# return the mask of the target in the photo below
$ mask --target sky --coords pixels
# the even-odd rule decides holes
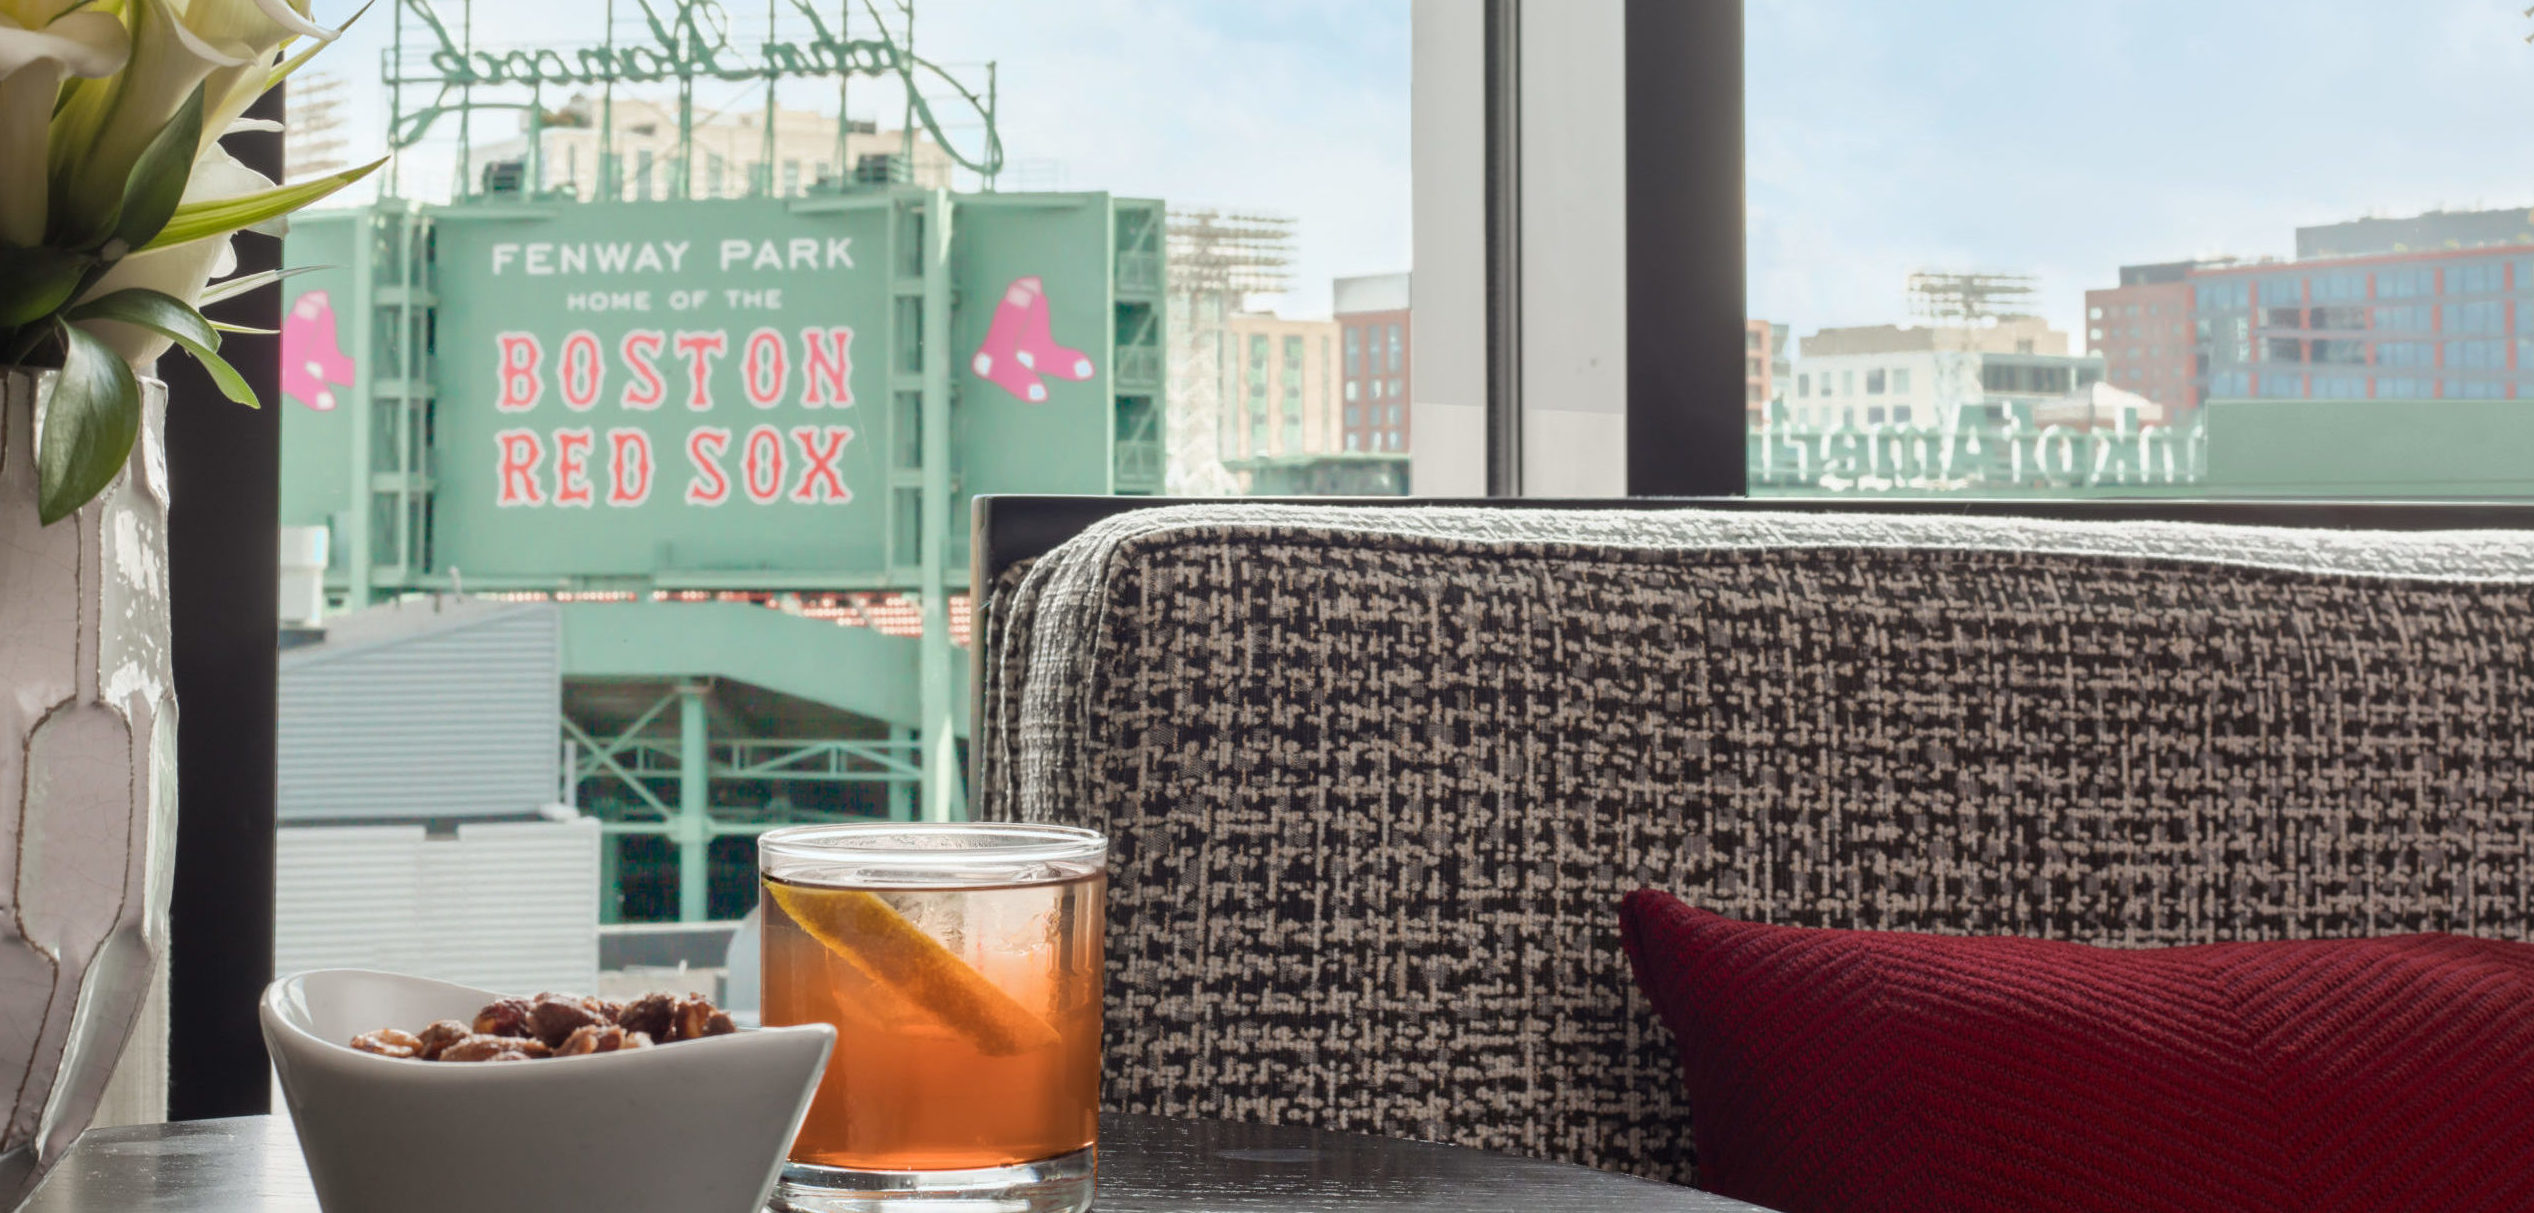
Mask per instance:
[[[1810,334],[1821,327],[1906,320],[1905,277],[1916,268],[2035,274],[2044,315],[2076,336],[2084,289],[2117,285],[2117,266],[2209,255],[2292,256],[2295,226],[2431,210],[2534,205],[2534,61],[2523,0],[1850,0],[1750,0],[1746,8],[1750,312]]]
[[[1326,316],[1331,277],[1406,271],[1410,260],[1408,0],[918,0],[917,53],[944,64],[997,64],[1000,128],[1009,168],[1004,187],[1090,190],[1285,215],[1298,221],[1293,291],[1257,301],[1292,316]],[[474,17],[480,46],[595,45],[605,24],[606,0],[481,0]],[[379,55],[390,40],[392,0],[384,0],[318,62],[347,80],[347,142],[353,152],[384,145],[385,101]],[[452,124],[405,155],[403,193],[419,197],[445,188],[455,162]],[[849,91],[853,114],[898,126],[898,95],[875,80],[858,79]],[[807,82],[785,87],[784,105],[834,107],[833,85]],[[729,4],[743,46],[764,23],[761,5]],[[338,23],[359,7],[358,0],[315,0],[318,19]],[[728,85],[699,91],[699,104],[759,104]],[[516,120],[501,114],[474,135],[478,145],[516,134]],[[462,21],[463,0],[434,0],[452,30]],[[635,0],[619,0],[619,29],[630,29]],[[857,36],[869,26],[855,0]],[[978,133],[953,127],[954,144]]]

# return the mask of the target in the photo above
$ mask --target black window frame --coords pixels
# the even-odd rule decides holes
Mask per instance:
[[[177,1121],[269,1112],[269,1066],[256,1014],[263,990],[273,977],[275,782],[281,395],[279,337],[235,332],[224,341],[221,354],[243,375],[263,407],[247,410],[227,401],[200,366],[188,357],[166,356],[157,370],[170,389],[166,439],[170,494],[168,586],[174,687],[179,705],[177,764],[178,827],[166,962],[169,982],[168,1112]],[[214,318],[250,328],[279,329],[282,291],[268,288],[213,307]],[[277,181],[285,175],[280,132],[231,134],[223,145],[245,165]],[[279,240],[244,235],[234,241],[241,273],[279,268]],[[280,122],[286,114],[284,87],[276,86],[246,116]]]

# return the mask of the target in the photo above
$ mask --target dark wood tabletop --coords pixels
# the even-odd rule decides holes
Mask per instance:
[[[1757,1207],[1685,1188],[1572,1166],[1441,1145],[1316,1130],[1123,1115],[1102,1116],[1097,1209],[1111,1213],[1311,1213],[1359,1210],[1533,1211],[1563,1209],[1688,1213],[1749,1213]],[[18,1213],[315,1213],[318,1209],[295,1139],[286,1123],[267,1116],[90,1131]]]

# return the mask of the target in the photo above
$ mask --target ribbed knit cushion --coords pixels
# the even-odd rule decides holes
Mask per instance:
[[[1705,1187],[1788,1213],[1992,1210],[2031,1213],[2506,1211],[2534,1210],[2534,945],[2446,935],[2123,950],[2033,939],[1811,929],[1737,922],[1647,889],[1624,898],[1621,931],[1638,982],[1677,1038]]]

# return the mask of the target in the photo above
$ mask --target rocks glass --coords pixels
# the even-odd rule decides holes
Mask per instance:
[[[778,1188],[774,1208],[809,1213],[884,1210],[926,1201],[967,1200],[1016,1213],[1072,1213],[1091,1204],[1100,1066],[1105,839],[1090,830],[1014,823],[863,823],[793,827],[767,832],[758,844],[764,893],[762,1015],[766,1025],[829,1023],[838,1040]]]

